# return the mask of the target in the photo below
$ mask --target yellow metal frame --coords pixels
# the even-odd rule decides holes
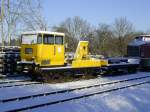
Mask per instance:
[[[108,65],[108,61],[107,60],[97,59],[91,58],[88,54],[88,46],[89,42],[87,41],[80,41],[77,48],[74,58],[74,60],[72,62],[72,67],[75,68],[91,67],[96,67],[107,66]]]

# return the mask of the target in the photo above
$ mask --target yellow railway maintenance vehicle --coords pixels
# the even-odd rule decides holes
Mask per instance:
[[[76,51],[74,55],[74,57],[69,63],[65,58],[65,34],[63,33],[54,32],[44,31],[36,31],[34,32],[26,32],[22,33],[21,38],[21,62],[18,62],[19,67],[20,67],[23,69],[21,70],[28,69],[28,71],[37,72],[37,71],[43,74],[45,73],[49,73],[49,74],[52,78],[55,77],[55,74],[64,74],[69,72],[74,73],[86,73],[95,72],[95,70],[100,70],[99,68],[103,67],[101,66],[106,66],[108,65],[108,61],[107,60],[91,58],[89,55],[88,48],[89,41],[79,41]],[[38,74],[33,74],[36,75]]]
[[[22,71],[27,70],[31,76],[32,75],[35,78],[43,76],[41,78],[46,77],[47,79],[47,75],[50,79],[54,79],[57,77],[66,75],[71,74],[71,75],[78,74],[100,74],[102,70],[110,68],[110,70],[113,68],[117,69],[116,68],[119,66],[115,65],[111,66],[108,64],[108,60],[104,59],[102,59],[92,58],[89,54],[88,50],[88,46],[89,42],[84,40],[79,41],[76,51],[72,60],[67,60],[65,57],[65,34],[63,33],[44,31],[35,31],[31,32],[26,32],[22,33],[21,38],[21,60],[22,61],[18,62],[19,68]],[[122,64],[121,67],[125,67]]]

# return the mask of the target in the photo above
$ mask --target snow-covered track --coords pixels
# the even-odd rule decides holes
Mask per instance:
[[[10,80],[8,81],[0,81],[0,84],[8,84],[18,82],[23,82],[32,81],[30,80],[11,80],[13,81]]]
[[[27,76],[24,74],[14,74],[16,75],[12,74],[14,75],[8,75],[5,77],[10,78],[15,78],[23,76]]]
[[[34,84],[43,84],[39,82],[27,82],[27,81],[19,81],[19,82],[21,82],[21,83],[16,83],[15,82],[12,84],[10,86],[9,84],[2,85],[0,84],[0,88],[8,88],[8,87],[28,86],[28,85],[34,85]],[[23,84],[22,82],[24,82]],[[17,81],[18,82],[18,81]]]
[[[82,94],[78,96],[74,96],[66,98],[64,98],[57,100],[44,103],[43,103],[32,105],[21,107],[17,107],[19,108],[7,110],[7,112],[22,111],[30,109],[32,109],[45,106],[50,105],[56,104],[62,102],[70,101],[72,100],[79,99],[95,95],[100,94],[107,93],[127,88],[141,85],[148,83],[150,83],[150,76],[146,76],[144,77],[139,77],[133,78],[122,80],[114,81],[98,84],[87,86],[76,88],[69,89],[57,91],[53,92],[37,94],[28,96],[20,97],[16,98],[6,99],[0,101],[2,103],[8,103],[8,102],[17,100],[17,102],[21,101],[25,99],[35,98],[34,99],[37,97],[39,98],[41,96],[48,96],[54,94],[52,95],[57,94],[58,96],[58,93],[64,93],[78,90],[87,89],[91,88],[104,86],[107,85],[107,86],[111,85],[124,83],[124,85],[122,86],[116,86],[112,88],[110,88],[103,90],[100,89],[100,90],[94,92],[90,92],[82,95]],[[126,82],[133,82],[131,81],[135,81],[134,83],[130,84],[126,84]],[[149,80],[143,81],[143,79],[149,79]],[[136,82],[136,80],[139,80],[139,82]]]
[[[41,107],[51,105],[65,102],[79,99],[88,97],[100,94],[111,92],[119,90],[124,89],[131,87],[142,85],[148,83],[150,83],[150,81],[145,81],[138,83],[125,86],[111,89],[109,89],[105,91],[100,91],[91,93],[84,95],[79,96],[66,99],[64,99],[52,102],[45,103],[37,105],[26,107],[12,110],[4,111],[6,112],[10,112],[23,111],[32,109]]]
[[[97,84],[86,86],[75,88],[60,90],[58,91],[48,92],[37,94],[31,95],[20,97],[12,98],[8,99],[0,100],[0,102],[4,102],[3,103],[5,102],[14,101],[16,100],[17,101],[26,99],[30,98],[34,98],[42,96],[46,96],[54,94],[63,93],[69,92],[73,91],[78,90],[89,88],[101,86],[109,85],[117,83],[125,82],[135,80],[149,78],[150,76],[145,76],[143,77],[131,78],[123,80],[120,80],[114,81],[103,83]]]

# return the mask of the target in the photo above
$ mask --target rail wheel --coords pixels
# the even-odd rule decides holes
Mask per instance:
[[[24,73],[23,72],[24,70],[24,66],[22,65],[17,65],[17,66],[16,70],[18,74]]]

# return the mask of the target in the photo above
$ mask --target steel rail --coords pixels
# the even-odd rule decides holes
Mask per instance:
[[[5,88],[14,87],[25,86],[37,84],[44,84],[40,82],[29,82],[27,83],[18,84],[6,85],[0,86],[0,88]]]
[[[0,80],[0,84],[2,84],[9,83],[7,84],[12,83],[19,82],[23,82],[32,81],[30,80],[15,80],[17,81],[14,80],[12,81],[5,81],[1,82]]]
[[[140,77],[132,78],[121,80],[114,81],[103,83],[91,85],[80,87],[67,89],[55,91],[49,92],[45,92],[43,93],[30,95],[18,97],[5,99],[1,99],[0,102],[2,103],[6,103],[12,101],[18,101],[27,99],[34,98],[38,97],[47,96],[60,93],[72,92],[73,91],[85,89],[90,88],[102,86],[106,86],[107,85],[108,86],[114,84],[125,82],[136,80],[142,79],[149,78],[150,76],[143,76],[145,77]]]
[[[92,96],[101,94],[105,93],[109,93],[115,91],[124,89],[137,86],[142,85],[148,83],[150,83],[150,81],[143,81],[143,82],[132,84],[124,86],[114,88],[105,90],[103,91],[99,91],[83,95],[78,96],[65,99],[54,101],[41,104],[30,106],[25,107],[11,110],[6,111],[6,112],[10,112],[23,111],[31,109],[39,108],[40,107],[52,105],[64,102],[75,100],[84,98]]]

